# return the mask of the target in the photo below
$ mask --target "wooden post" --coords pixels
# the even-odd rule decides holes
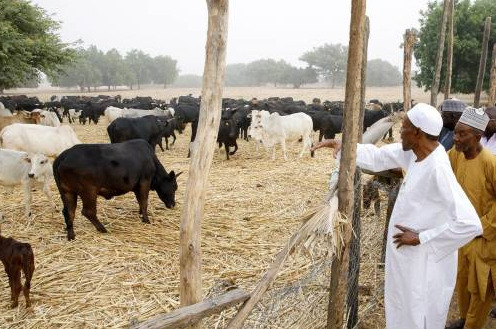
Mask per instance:
[[[407,29],[404,36],[404,52],[403,75],[403,88],[404,110],[407,111],[411,108],[411,66],[413,51],[413,46],[416,41],[417,37],[416,31],[413,29]]]
[[[489,93],[488,106],[495,106],[496,98],[496,42],[493,47],[492,54],[491,68],[490,79]]]
[[[451,85],[452,72],[453,54],[454,30],[454,0],[450,0],[449,10],[448,17],[448,30],[447,34],[448,38],[447,53],[447,62],[445,82],[444,89],[444,99],[448,99],[450,97]]]
[[[431,88],[431,97],[430,104],[435,107],[437,107],[437,97],[439,90],[439,86],[442,64],[444,48],[446,24],[447,20],[448,8],[450,0],[444,0],[443,12],[439,35],[437,53],[436,58],[435,69],[432,83]]]
[[[361,223],[362,186],[361,181],[361,171],[358,167],[355,173],[354,186],[355,184],[354,204],[353,219],[352,224],[354,235],[352,235],[350,246],[350,258],[348,270],[349,274],[347,300],[348,313],[347,318],[347,328],[352,329],[358,322],[358,290],[359,284],[360,262]],[[368,44],[370,32],[370,26],[369,17],[365,16],[365,31],[363,35],[364,39],[363,46],[363,53],[361,73],[361,103],[359,116],[358,141],[362,142],[365,103],[366,85],[366,78],[368,54]]]
[[[192,146],[190,167],[181,217],[179,258],[180,256],[180,299],[181,307],[197,303],[202,300],[201,261],[201,222],[203,215],[207,181],[213,157],[220,120],[222,93],[224,78],[228,25],[228,0],[207,0],[208,16],[208,27],[206,49],[206,54],[198,129],[196,138]],[[201,323],[195,326],[200,327]]]
[[[479,68],[477,81],[474,98],[474,107],[479,107],[480,99],[484,78],[486,63],[487,59],[488,45],[491,27],[491,18],[490,16],[486,18],[483,38],[482,45],[482,49]]]
[[[363,47],[365,27],[366,0],[352,0],[349,47],[348,54],[346,89],[343,123],[343,144],[340,163],[338,185],[339,211],[350,220],[353,215],[353,201],[354,179],[356,167],[356,147],[358,139],[360,107],[362,107],[361,98],[362,81]],[[328,311],[327,327],[339,329],[343,327],[348,270],[349,255],[348,244],[351,237],[351,229],[350,225],[345,224],[343,228],[343,246],[332,262],[331,273],[330,293]]]

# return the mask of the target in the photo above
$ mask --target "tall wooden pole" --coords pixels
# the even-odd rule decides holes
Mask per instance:
[[[359,294],[358,290],[359,284],[360,262],[361,224],[362,187],[361,182],[361,170],[357,166],[354,183],[355,185],[354,204],[353,219],[352,224],[354,235],[352,235],[349,252],[350,258],[348,270],[349,274],[348,284],[347,301],[348,312],[347,319],[347,328],[352,329],[358,322],[358,300]],[[368,44],[370,32],[370,26],[369,17],[365,16],[365,27],[363,47],[363,53],[361,73],[361,80],[362,78],[360,101],[361,103],[359,116],[358,141],[362,142],[365,103],[366,85],[366,78],[368,54]]]
[[[492,55],[490,79],[489,93],[488,106],[495,106],[496,100],[496,42],[493,46]]]
[[[413,29],[407,29],[404,36],[404,52],[403,75],[403,98],[404,102],[403,107],[406,112],[411,108],[411,66],[413,51],[413,47],[416,41],[417,37],[416,31]]]
[[[447,34],[448,38],[447,53],[447,62],[445,82],[444,89],[444,99],[448,99],[450,97],[451,85],[452,73],[453,53],[454,31],[454,0],[450,0],[449,10],[448,17],[448,30]]]
[[[444,0],[442,19],[440,27],[440,31],[438,41],[438,46],[437,50],[435,67],[433,79],[431,87],[431,98],[430,103],[432,106],[437,107],[437,97],[439,90],[440,77],[442,65],[443,56],[445,39],[445,34],[447,18],[449,4],[450,0]]]
[[[354,179],[356,167],[356,147],[358,139],[360,109],[363,105],[361,101],[362,80],[363,48],[365,24],[366,0],[352,0],[349,47],[348,54],[346,89],[343,123],[343,144],[339,172],[338,187],[339,209],[340,213],[350,220],[353,216],[353,201]],[[331,277],[327,327],[339,329],[343,328],[348,269],[349,253],[348,246],[351,236],[351,226],[345,224],[342,229],[344,243],[338,255],[334,258],[331,268]]]
[[[486,65],[488,48],[488,43],[490,34],[491,26],[491,18],[490,16],[486,18],[483,38],[482,45],[482,49],[479,68],[477,81],[474,98],[474,107],[479,107],[481,93],[483,84]]]
[[[203,214],[208,177],[213,157],[220,120],[222,93],[224,78],[228,28],[228,8],[229,0],[207,0],[208,16],[208,26],[203,84],[199,121],[196,139],[192,145],[191,160],[184,202],[181,216],[180,239],[180,301],[182,307],[202,301],[201,258],[201,223]],[[201,328],[201,322],[194,327]]]

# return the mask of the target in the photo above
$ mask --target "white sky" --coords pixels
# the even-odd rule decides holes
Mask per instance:
[[[31,2],[43,8],[57,20],[62,22],[60,33],[63,42],[71,42],[81,39],[86,47],[92,44],[104,51],[115,48],[123,55],[132,48],[140,49],[153,56],[168,55],[177,60],[181,74],[202,74],[203,70],[207,29],[207,13],[206,2],[201,0],[33,0]],[[297,66],[305,66],[298,59],[303,53],[326,43],[340,43],[348,46],[351,0],[231,0],[229,11],[229,27],[227,63],[245,63],[264,58],[283,59]],[[367,14],[370,19],[369,59],[382,58],[401,68],[403,59],[403,51],[399,48],[406,28],[419,27],[419,11],[427,9],[428,0],[368,0],[367,5]]]

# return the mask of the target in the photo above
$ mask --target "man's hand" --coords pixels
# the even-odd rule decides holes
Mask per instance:
[[[327,139],[329,140],[324,139],[323,141],[319,142],[316,144],[310,149],[312,152],[320,148],[325,147],[329,147],[334,149],[333,154],[335,158],[337,154],[340,151],[342,146],[342,142],[340,140],[332,139]]]
[[[394,240],[393,242],[398,245],[396,247],[398,248],[404,245],[416,246],[416,245],[420,244],[419,236],[418,233],[411,229],[410,228],[399,225],[395,225],[396,228],[402,231],[401,233],[398,233],[393,236]]]

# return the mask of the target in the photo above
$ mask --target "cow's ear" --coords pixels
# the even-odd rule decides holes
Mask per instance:
[[[29,155],[26,155],[23,159],[25,162],[30,163],[31,163],[31,159]]]

